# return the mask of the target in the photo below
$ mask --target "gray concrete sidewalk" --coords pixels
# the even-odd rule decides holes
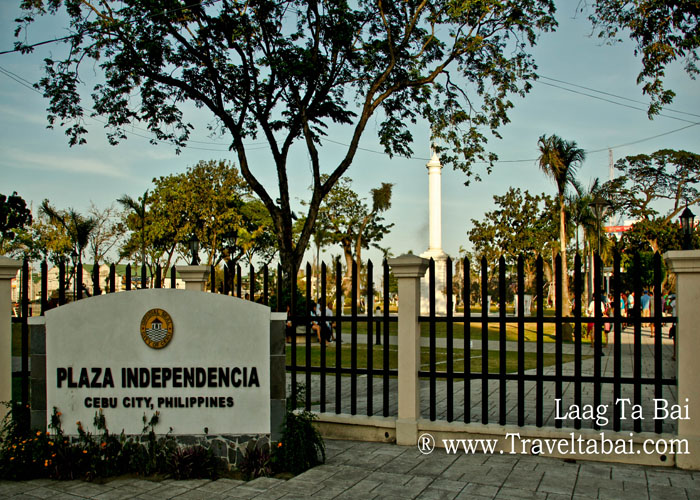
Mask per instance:
[[[700,473],[673,469],[588,462],[572,463],[557,459],[532,456],[522,456],[447,454],[441,448],[428,455],[423,455],[415,448],[388,444],[342,441],[327,441],[327,463],[289,480],[262,478],[247,483],[230,479],[156,482],[134,479],[118,479],[104,484],[70,481],[39,480],[23,482],[0,481],[0,498],[27,499],[168,499],[219,499],[242,498],[269,499],[360,499],[364,500],[399,499],[451,500],[456,499],[512,499],[571,500],[606,499],[687,500],[700,499]]]

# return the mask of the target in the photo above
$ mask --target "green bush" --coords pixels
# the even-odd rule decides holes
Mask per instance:
[[[64,479],[93,479],[99,477],[108,477],[128,473],[146,476],[161,474],[178,479],[191,478],[217,478],[220,463],[211,451],[200,447],[180,449],[170,435],[158,438],[154,431],[159,419],[158,411],[149,420],[145,414],[142,419],[144,425],[141,436],[128,437],[123,434],[116,435],[109,432],[104,415],[101,411],[95,414],[94,423],[100,434],[94,435],[85,431],[81,422],[77,422],[78,436],[69,438],[64,434],[60,420],[61,414],[54,408],[49,426],[49,431],[29,433],[23,417],[27,412],[15,405],[4,419],[0,431],[0,479],[22,480],[41,478]]]
[[[296,401],[288,400],[281,440],[275,449],[273,460],[276,469],[290,472],[296,475],[325,462],[325,446],[322,436],[314,425],[316,415],[308,411],[295,410],[295,407],[301,406],[305,398],[305,386],[299,383],[296,387]]]
[[[180,480],[200,478],[213,479],[217,479],[219,475],[219,460],[214,454],[211,449],[207,449],[199,445],[177,449],[169,455],[168,463],[169,474],[173,479]]]
[[[246,452],[238,466],[238,468],[246,480],[251,480],[258,477],[269,476],[273,473],[272,464],[272,457],[269,444],[261,444],[256,441],[252,440],[247,443]]]
[[[28,411],[14,404],[0,425],[0,479],[23,480],[42,478],[62,479],[92,479],[131,473],[144,476],[162,475],[176,479],[218,478],[223,462],[209,449],[199,446],[180,448],[170,434],[158,438],[154,430],[159,421],[158,411],[149,419],[144,413],[142,435],[127,437],[124,433],[114,434],[109,431],[102,411],[96,412],[93,423],[98,432],[95,436],[85,430],[81,422],[77,422],[77,436],[67,437],[62,429],[61,414],[54,408],[47,432],[29,432],[27,423]],[[253,441],[248,444],[245,454],[238,467],[242,475],[248,479],[270,475],[274,472],[287,472],[298,474],[325,462],[325,447],[323,439],[314,424],[316,417],[312,412],[294,410],[304,401],[305,386],[297,386],[297,402],[288,401],[281,441],[273,447]]]

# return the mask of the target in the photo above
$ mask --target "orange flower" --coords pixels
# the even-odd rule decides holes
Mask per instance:
[[[283,446],[282,443],[283,442],[279,442],[277,446],[278,446],[278,448],[282,447]]]
[[[83,450],[82,452],[83,454],[87,454],[89,452],[87,450]]]
[[[13,461],[14,459],[14,457],[10,457],[10,461]]]
[[[62,414],[60,411],[56,413],[56,416],[61,416]]]
[[[41,434],[41,431],[37,431],[36,436],[41,436],[42,432]]]
[[[107,444],[105,443],[107,442],[102,442],[101,445],[102,448],[105,448]]]

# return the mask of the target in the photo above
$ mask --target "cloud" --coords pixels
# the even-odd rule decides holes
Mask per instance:
[[[25,110],[17,109],[19,108],[10,107],[0,104],[0,115],[4,116],[4,121],[9,117],[29,123],[46,127],[48,122],[45,114],[35,113],[29,113]]]
[[[73,156],[65,155],[58,156],[13,149],[5,150],[5,164],[14,168],[27,168],[45,171],[62,171],[77,174],[92,175],[115,178],[128,178],[127,172],[116,164],[112,164],[92,158],[77,158]]]

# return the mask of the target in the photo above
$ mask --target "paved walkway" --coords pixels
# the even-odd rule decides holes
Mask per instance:
[[[569,463],[558,459],[536,456],[449,455],[439,448],[430,455],[423,455],[415,448],[388,444],[341,441],[327,441],[327,463],[289,480],[261,478],[247,483],[230,479],[154,482],[135,479],[117,479],[105,484],[71,481],[38,480],[23,482],[0,482],[0,498],[69,500],[73,499],[210,499],[214,500],[239,498],[272,499],[329,499],[394,500],[419,499],[423,500],[484,499],[587,500],[591,499],[636,500],[691,500],[700,498],[700,472],[681,471],[677,469],[607,464],[596,462]]]

